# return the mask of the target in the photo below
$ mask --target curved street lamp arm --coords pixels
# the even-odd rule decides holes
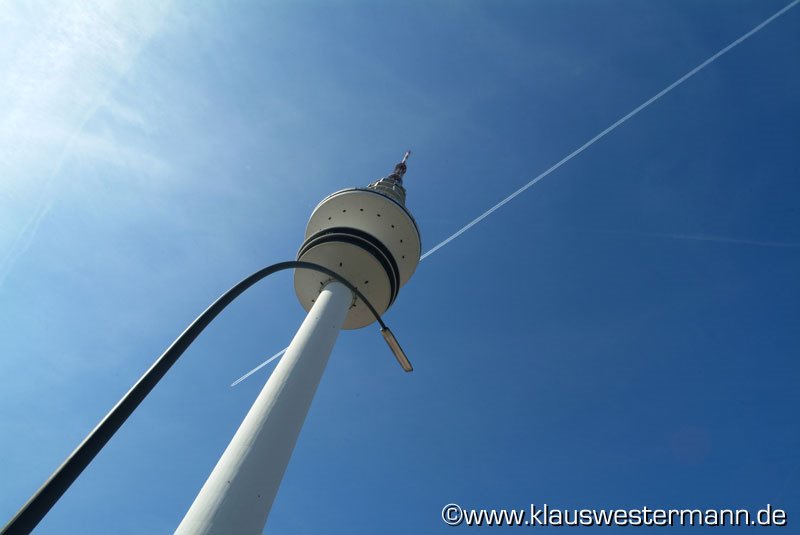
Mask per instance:
[[[273,273],[289,269],[307,269],[324,273],[347,287],[368,307],[381,327],[381,332],[406,371],[412,371],[400,349],[400,356],[390,341],[395,339],[374,307],[355,286],[338,274],[324,266],[302,261],[288,261],[274,264],[258,271],[244,279],[222,295],[190,324],[187,328],[152,365],[133,386],[7,524],[0,533],[4,535],[28,534],[32,531],[156,385],[189,346],[222,310],[251,286]]]

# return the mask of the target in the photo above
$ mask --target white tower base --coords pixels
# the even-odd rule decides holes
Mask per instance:
[[[177,534],[262,534],[269,512],[313,397],[325,368],[331,351],[353,300],[353,295],[343,284],[334,281],[326,284],[291,343],[176,531]]]

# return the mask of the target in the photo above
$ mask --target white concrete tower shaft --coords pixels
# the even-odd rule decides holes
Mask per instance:
[[[178,528],[176,534],[257,534],[262,532],[270,509],[328,359],[353,299],[353,293],[339,282],[330,282],[323,289],[275,370],[272,374]]]
[[[344,285],[317,271],[306,269],[295,269],[294,283],[296,295],[308,315],[178,528],[178,534],[261,534],[307,413],[340,329],[357,329],[371,324],[393,304],[401,287],[409,280],[419,263],[421,248],[419,230],[405,203],[406,193],[402,181],[406,168],[407,153],[392,173],[366,187],[341,190],[323,199],[311,214],[297,259],[327,268],[349,282],[374,308],[373,312]],[[380,330],[403,368],[411,372],[412,367],[387,327]]]

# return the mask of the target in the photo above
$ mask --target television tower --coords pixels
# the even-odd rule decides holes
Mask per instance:
[[[375,322],[375,316],[346,286],[322,273],[305,269],[295,269],[294,280],[296,296],[308,313],[289,346],[177,529],[176,534],[261,534],[302,426],[340,329],[357,329]],[[410,279],[420,261],[421,247],[420,235],[415,221],[405,205],[406,192],[403,186],[407,152],[391,174],[362,188],[351,188],[335,192],[321,201],[311,214],[297,259],[330,268],[357,288],[381,315],[394,303],[401,287]],[[411,366],[389,329],[381,330],[404,370],[411,371]]]

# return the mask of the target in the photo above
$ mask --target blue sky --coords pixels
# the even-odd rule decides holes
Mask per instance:
[[[528,2],[171,2],[35,2],[0,6],[0,416],[0,517],[9,518],[184,327],[226,288],[263,265],[294,258],[311,210],[327,193],[385,176],[409,147],[408,200],[427,250],[695,66],[787,4],[783,1],[549,1]],[[800,156],[800,10],[793,9],[422,263],[385,318],[410,356],[416,372],[402,373],[374,327],[341,334],[266,526],[276,533],[428,533],[446,529],[439,517],[442,506],[526,508],[531,502],[565,508],[658,507],[784,507],[792,524],[798,522],[800,331]],[[303,317],[288,274],[273,277],[244,295],[203,334],[40,525],[40,533],[164,533],[176,527],[272,369],[271,365],[233,389],[229,383],[287,344]]]

